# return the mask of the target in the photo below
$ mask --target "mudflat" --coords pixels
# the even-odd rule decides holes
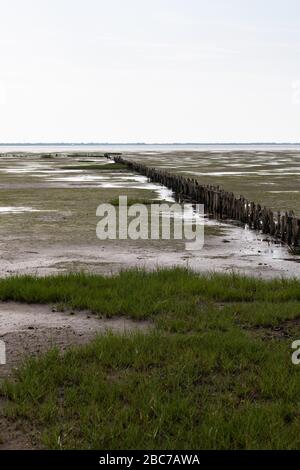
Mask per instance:
[[[196,253],[187,252],[181,240],[99,240],[96,235],[97,218],[96,211],[99,204],[114,201],[121,195],[127,195],[130,200],[163,200],[172,201],[172,192],[161,185],[149,182],[147,178],[116,166],[100,154],[1,154],[0,159],[0,252],[1,256],[0,275],[25,274],[45,275],[63,272],[85,271],[109,275],[125,268],[136,267],[154,269],[158,266],[188,266],[200,272],[211,271],[232,271],[264,277],[283,276],[294,276],[300,273],[299,257],[290,253],[286,247],[275,244],[269,238],[223,221],[205,220],[205,244],[203,249]],[[144,153],[126,154],[126,158],[140,160],[148,164],[183,174],[192,174],[204,183],[214,183],[275,208],[297,208],[300,204],[297,186],[297,176],[293,176],[293,188],[289,186],[292,174],[299,172],[297,155],[292,152],[251,152],[229,152],[225,153],[207,152],[176,152],[166,153],[148,152]]]

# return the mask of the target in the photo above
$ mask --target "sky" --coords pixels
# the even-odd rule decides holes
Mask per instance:
[[[200,142],[300,142],[300,0],[34,0],[0,0],[0,142]]]

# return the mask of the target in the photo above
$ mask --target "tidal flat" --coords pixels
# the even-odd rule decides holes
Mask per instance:
[[[300,257],[289,252],[287,247],[274,242],[271,238],[230,223],[206,218],[204,228],[205,241],[203,249],[197,252],[186,251],[183,240],[99,240],[96,235],[97,218],[96,211],[99,204],[112,202],[115,206],[119,195],[126,195],[130,201],[175,201],[172,192],[163,186],[148,181],[144,176],[133,173],[98,153],[21,154],[1,154],[0,159],[0,249],[1,256],[0,275],[24,274],[45,275],[66,272],[83,271],[104,274],[112,274],[128,268],[154,269],[158,266],[170,267],[174,266],[189,267],[196,271],[236,272],[268,278],[276,276],[292,277],[300,273]],[[214,183],[277,210],[293,209],[296,213],[300,203],[298,189],[298,155],[291,152],[230,152],[176,152],[166,153],[148,152],[144,153],[125,154],[126,158],[138,160],[169,171],[196,177],[204,184]]]
[[[0,155],[0,339],[6,343],[7,363],[0,370],[0,449],[299,449],[299,428],[298,393],[300,381],[299,370],[291,361],[291,343],[299,338],[300,286],[300,257],[270,237],[227,221],[204,217],[204,247],[198,252],[188,251],[182,240],[99,240],[96,235],[97,220],[96,209],[102,203],[110,203],[118,211],[118,197],[126,195],[130,203],[174,202],[174,194],[168,189],[109,160],[99,153],[23,154]],[[297,154],[252,153],[181,152],[161,153],[127,153],[126,157],[177,173],[196,176],[203,184],[219,184],[227,189],[279,210],[299,208]],[[281,171],[276,171],[276,157]],[[255,164],[255,170],[247,172]]]
[[[242,195],[251,201],[264,205],[275,211],[286,211],[293,210],[296,215],[300,215],[300,152],[295,150],[291,151],[286,150],[266,151],[261,150],[243,151],[218,151],[186,151],[133,153],[127,154],[126,158],[133,159],[154,167],[165,169],[170,172],[196,178],[203,184],[219,185],[228,191],[232,191],[237,195]]]

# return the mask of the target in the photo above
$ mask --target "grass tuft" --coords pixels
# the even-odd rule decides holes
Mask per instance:
[[[41,438],[41,446],[53,449],[298,449],[300,444],[299,428],[300,422],[298,395],[300,384],[300,369],[291,364],[291,338],[298,339],[300,332],[300,282],[296,280],[277,280],[267,281],[239,276],[218,274],[200,275],[185,269],[175,268],[147,272],[140,270],[125,271],[116,276],[108,277],[81,273],[39,278],[31,276],[16,276],[0,280],[0,299],[27,302],[52,303],[58,302],[69,307],[89,309],[101,315],[127,315],[137,320],[147,318],[154,320],[154,329],[146,333],[137,332],[121,336],[112,334],[100,336],[86,346],[73,348],[62,355],[55,349],[37,358],[29,358],[17,371],[13,381],[7,381],[2,385],[1,394],[8,402],[6,413],[8,419],[21,419],[37,430]]]

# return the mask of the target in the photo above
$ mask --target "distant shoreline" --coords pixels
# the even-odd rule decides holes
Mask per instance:
[[[133,142],[119,142],[115,143],[105,142],[64,142],[32,142],[20,143],[0,143],[0,147],[3,146],[270,146],[280,146],[284,145],[291,146],[300,145],[300,142],[209,142],[205,143],[193,142],[181,142],[177,143],[175,142],[165,143],[153,142],[155,143]]]
[[[244,152],[294,152],[292,151],[300,152],[300,143],[209,143],[207,144],[201,143],[118,143],[53,143],[0,143],[0,153],[26,153],[81,152],[130,152],[135,153],[160,152],[164,153],[169,152],[237,152],[239,151]]]

